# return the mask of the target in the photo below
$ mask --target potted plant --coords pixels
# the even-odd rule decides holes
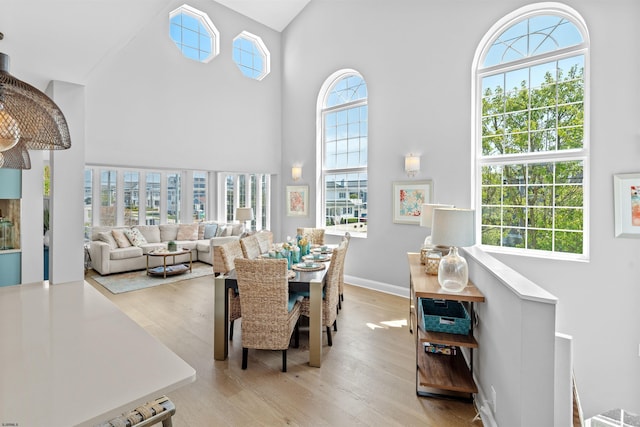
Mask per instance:
[[[170,252],[174,252],[177,251],[177,245],[175,241],[171,240],[172,241],[169,241],[167,245],[168,249]]]

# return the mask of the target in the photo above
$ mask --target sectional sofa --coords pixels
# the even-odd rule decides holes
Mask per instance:
[[[201,261],[214,266],[214,272],[219,272],[221,267],[216,270],[216,266],[222,266],[219,254],[217,263],[215,259],[216,247],[230,241],[239,240],[243,231],[243,224],[223,224],[212,222],[202,222],[189,224],[138,225],[129,227],[93,227],[89,249],[92,268],[102,275],[128,271],[146,269],[147,261],[145,254],[156,249],[167,248],[168,241],[174,241],[179,247],[191,250],[193,261]],[[149,265],[154,267],[162,264],[162,257],[149,257]],[[176,263],[189,261],[189,253],[175,256]]]

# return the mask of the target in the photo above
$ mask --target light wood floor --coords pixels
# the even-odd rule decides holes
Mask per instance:
[[[448,400],[417,397],[415,391],[415,357],[413,339],[407,328],[408,301],[403,298],[347,285],[342,309],[338,318],[338,332],[334,332],[333,347],[328,347],[324,336],[322,368],[308,367],[308,334],[301,330],[300,348],[288,350],[288,372],[281,373],[281,352],[249,350],[248,370],[241,370],[241,335],[240,322],[236,321],[234,338],[229,347],[229,359],[217,362],[213,358],[213,275],[123,294],[114,295],[91,279],[92,270],[86,277],[87,281],[116,304],[133,319],[197,370],[197,381],[168,395],[178,408],[173,420],[174,427],[243,426],[338,426],[355,425],[378,426],[483,426],[480,421],[473,422],[476,412],[472,404]]]

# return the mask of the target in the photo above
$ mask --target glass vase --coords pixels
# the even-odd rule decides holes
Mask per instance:
[[[438,269],[438,280],[441,287],[445,290],[451,292],[460,292],[467,286],[468,280],[468,265],[465,259],[458,254],[458,247],[451,247],[449,254],[441,258]]]

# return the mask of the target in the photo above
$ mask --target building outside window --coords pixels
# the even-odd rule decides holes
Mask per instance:
[[[160,224],[161,187],[161,174],[158,172],[146,172],[145,211],[145,223],[148,225]]]
[[[515,17],[505,29],[493,35],[483,47],[476,73],[477,90],[476,187],[476,200],[481,244],[490,249],[523,254],[564,258],[585,258],[588,254],[587,193],[588,175],[588,137],[585,126],[588,109],[586,89],[588,46],[586,31],[579,19],[562,10],[531,10]]]
[[[194,199],[193,216],[194,221],[199,221],[204,220],[207,216],[207,172],[193,172],[193,197]]]
[[[124,172],[124,201],[123,199],[124,207],[124,221],[125,225],[135,225],[139,224],[139,172]]]
[[[181,187],[181,174],[178,172],[172,172],[167,174],[167,223],[180,223],[181,201],[182,194]]]
[[[117,193],[116,189],[117,171],[113,170],[102,170],[100,173],[100,225],[105,226],[116,226],[116,199]]]

